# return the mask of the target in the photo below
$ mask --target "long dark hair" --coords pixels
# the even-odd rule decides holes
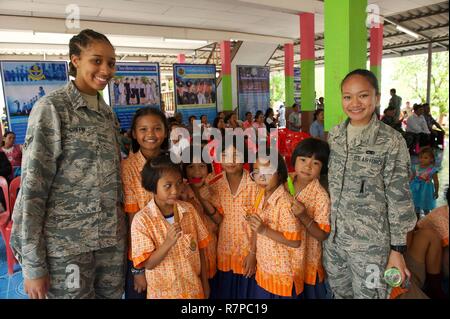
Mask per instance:
[[[138,119],[143,116],[152,115],[159,117],[160,119],[163,123],[166,134],[166,137],[160,147],[163,151],[167,150],[168,148],[168,140],[169,132],[167,120],[163,112],[158,109],[149,107],[145,107],[137,110],[134,115],[131,126],[131,131],[134,132],[136,125]],[[135,154],[140,148],[140,146],[136,139],[132,136],[132,149]]]

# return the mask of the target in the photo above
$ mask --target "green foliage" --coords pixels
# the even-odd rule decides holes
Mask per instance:
[[[284,104],[285,98],[285,77],[283,73],[284,72],[271,72],[270,78],[271,94],[271,105],[273,106],[280,103],[280,102]]]
[[[393,79],[402,83],[401,87],[397,87],[397,92],[401,92],[400,96],[407,96],[413,99],[419,99],[424,102],[426,101],[427,85],[427,64],[428,54],[417,55],[399,58],[395,68]],[[443,115],[448,113],[449,97],[449,82],[448,78],[449,74],[449,52],[441,52],[433,53],[432,58],[432,69],[431,86],[430,107],[439,107],[439,116]]]

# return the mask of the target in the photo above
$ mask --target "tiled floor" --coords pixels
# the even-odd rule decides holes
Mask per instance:
[[[7,270],[5,246],[3,240],[0,238],[0,299],[27,299],[27,297],[23,290],[23,281],[22,272],[20,266],[16,264],[14,274],[11,276],[8,275]],[[440,185],[439,198],[437,202],[437,207],[445,204],[444,190],[449,186],[449,142],[446,138],[444,152],[440,151],[438,158],[437,165],[441,165],[442,168],[439,174]],[[417,162],[417,158],[412,157],[412,163]]]
[[[23,281],[22,272],[20,266],[16,264],[14,269],[15,271],[13,275],[9,276],[7,271],[6,254],[4,242],[0,235],[0,299],[27,299],[27,297],[23,290]]]

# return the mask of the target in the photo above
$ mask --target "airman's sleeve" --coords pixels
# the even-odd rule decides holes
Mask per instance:
[[[391,146],[387,154],[386,164],[383,175],[385,186],[385,191],[387,203],[389,225],[391,241],[391,245],[406,245],[406,234],[415,227],[416,221],[416,217],[411,197],[409,186],[410,158],[406,143],[401,136],[396,134],[394,138]]]
[[[46,204],[57,169],[57,160],[62,151],[61,144],[60,118],[53,104],[49,99],[43,98],[33,109],[30,115],[25,140],[20,193],[17,207],[13,215],[13,226],[11,238],[11,244],[21,264],[25,278],[34,279],[47,275],[48,271],[46,261],[46,246],[43,231],[46,215]]]

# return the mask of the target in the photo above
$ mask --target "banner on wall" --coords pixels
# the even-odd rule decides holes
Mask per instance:
[[[300,68],[294,68],[294,102],[300,105],[301,105],[301,75]]]
[[[116,65],[116,72],[114,77],[109,84],[109,94],[110,104],[119,119],[122,129],[127,129],[131,128],[132,119],[136,111],[143,107],[152,107],[160,109],[161,105],[160,82],[160,71],[158,63],[142,63],[118,62]]]
[[[252,112],[253,117],[258,110],[265,112],[270,106],[270,68],[265,66],[251,66],[237,65],[238,95],[239,117],[244,120],[246,112]]]
[[[183,123],[187,125],[189,116],[195,115],[199,121],[201,115],[206,115],[210,123],[214,120],[217,115],[216,80],[216,65],[192,64],[173,64],[174,76],[174,96],[176,111],[181,113],[183,117]]]
[[[3,86],[3,90],[9,125],[9,130],[16,134],[16,143],[23,144],[25,138],[29,114],[35,104],[40,98],[54,90],[63,86],[69,81],[67,63],[64,61],[46,62],[48,61],[1,61],[0,66]]]

